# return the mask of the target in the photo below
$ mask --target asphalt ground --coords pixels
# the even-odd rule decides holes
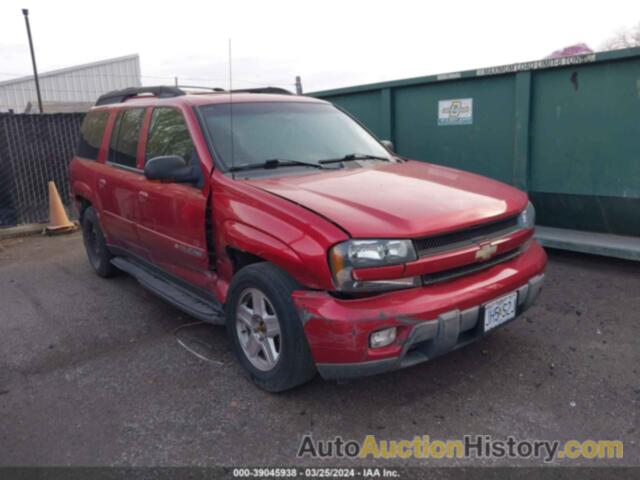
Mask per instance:
[[[540,465],[542,460],[504,459],[311,460],[295,458],[303,435],[322,441],[339,436],[360,441],[369,433],[380,439],[407,439],[428,434],[433,439],[456,439],[466,434],[490,435],[497,439],[602,440],[615,439],[624,441],[624,458],[609,460],[553,460],[553,465],[640,465],[638,416],[640,401],[640,326],[640,263],[551,251],[546,284],[536,305],[519,319],[468,347],[413,368],[341,384],[317,378],[308,385],[279,395],[261,391],[248,382],[231,353],[224,328],[202,325],[175,329],[195,321],[153,296],[126,275],[107,280],[95,276],[86,259],[79,233],[57,237],[32,237],[0,241],[0,465],[319,465]],[[207,361],[193,355],[178,344],[178,338]]]

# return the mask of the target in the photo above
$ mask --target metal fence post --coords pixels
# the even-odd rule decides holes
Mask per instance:
[[[526,71],[517,73],[515,79],[515,117],[514,150],[512,182],[515,186],[525,191],[528,191],[529,179],[529,161],[530,149],[529,145],[530,133],[531,93],[531,71]]]
[[[390,88],[385,88],[380,91],[381,111],[381,138],[395,143],[394,132],[394,119],[393,96]]]

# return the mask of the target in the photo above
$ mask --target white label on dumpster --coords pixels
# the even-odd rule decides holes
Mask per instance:
[[[473,98],[465,98],[463,99],[456,99],[440,100],[438,103],[438,125],[442,126],[451,125],[467,125],[473,123]]]

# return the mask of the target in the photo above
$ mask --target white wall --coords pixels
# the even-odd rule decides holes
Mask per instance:
[[[70,111],[67,104],[76,105],[82,111],[86,111],[86,105],[94,103],[98,96],[109,91],[128,87],[141,86],[139,56],[136,54],[49,72],[44,72],[39,75],[41,93],[44,106],[45,113],[53,113],[59,111]],[[17,113],[23,113],[30,101],[32,105],[31,112],[36,113],[38,109],[37,97],[33,77],[21,78],[0,82],[0,112],[5,112],[12,108]]]

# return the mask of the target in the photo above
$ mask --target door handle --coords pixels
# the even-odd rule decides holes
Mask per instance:
[[[101,177],[98,181],[98,184],[99,188],[104,188],[106,185],[106,180],[102,178]]]
[[[147,200],[149,196],[148,192],[144,191],[139,191],[138,194],[139,198],[141,201],[145,201]]]

